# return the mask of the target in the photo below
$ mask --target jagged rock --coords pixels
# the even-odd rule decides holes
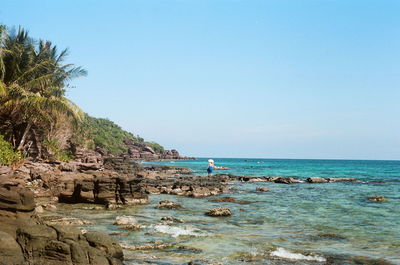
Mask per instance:
[[[0,249],[1,257],[0,264],[11,264],[15,265],[24,264],[81,265],[85,264],[96,265],[122,265],[123,256],[121,247],[107,236],[99,234],[87,233],[84,237],[79,230],[59,225],[48,225],[43,223],[36,214],[33,193],[28,190],[19,184],[14,182],[7,178],[1,177],[0,182],[0,224]]]
[[[214,217],[220,217],[231,216],[232,214],[231,210],[229,208],[223,207],[216,207],[218,208],[214,208],[206,212],[205,215],[211,216]]]
[[[179,209],[183,207],[179,204],[171,201],[161,201],[158,203],[160,204],[155,207],[155,208],[162,209]]]

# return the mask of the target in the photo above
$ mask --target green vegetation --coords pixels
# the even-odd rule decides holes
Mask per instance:
[[[27,156],[67,161],[72,158],[72,146],[93,149],[99,147],[112,154],[118,155],[127,151],[127,143],[138,142],[144,143],[144,139],[123,130],[109,119],[95,118],[85,114],[71,101],[64,96],[70,80],[87,74],[86,70],[64,62],[68,53],[67,50],[58,51],[57,47],[49,41],[31,39],[25,29],[20,28],[14,33],[8,32],[5,26],[0,25],[0,131],[2,143],[1,147],[2,163],[7,164],[13,163],[22,157],[22,153]],[[162,153],[165,149],[155,142],[147,142],[157,153]]]
[[[21,153],[17,151],[14,151],[12,146],[9,142],[5,141],[3,136],[1,134],[0,137],[0,165],[11,165],[15,164],[19,162],[23,159],[23,157]]]
[[[118,155],[127,151],[126,141],[131,140],[137,142],[143,142],[143,138],[133,136],[133,134],[123,130],[122,128],[113,122],[107,119],[101,118],[96,118],[86,115],[84,120],[80,125],[74,141],[79,145],[89,149],[94,149],[95,147],[99,147],[104,149],[109,153]]]
[[[159,144],[155,142],[145,142],[146,145],[150,147],[158,154],[162,154],[164,151],[164,147]]]
[[[64,96],[67,81],[79,76],[86,75],[86,71],[79,67],[75,67],[71,64],[62,64],[67,54],[67,50],[58,52],[57,47],[49,41],[36,41],[28,36],[28,32],[20,27],[16,34],[9,34],[3,31],[1,36],[0,53],[0,131],[15,149],[28,152],[32,149],[42,157],[42,138],[47,138],[58,119],[69,119],[73,122],[79,122],[82,118],[82,113],[78,107]]]

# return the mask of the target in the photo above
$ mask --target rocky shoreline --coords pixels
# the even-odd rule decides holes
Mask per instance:
[[[205,176],[194,176],[190,169],[171,166],[151,166],[145,167],[125,157],[88,157],[68,162],[28,162],[14,170],[8,167],[0,167],[0,224],[0,252],[4,253],[0,264],[123,264],[123,249],[141,249],[140,246],[121,246],[108,236],[97,233],[82,231],[73,227],[88,224],[83,220],[45,216],[40,216],[43,211],[50,212],[57,208],[56,202],[72,204],[79,203],[94,204],[90,209],[118,209],[128,205],[148,204],[150,194],[167,194],[199,198],[212,196],[229,192],[231,184],[235,182],[271,182],[283,184],[306,184],[341,182],[357,182],[352,178],[308,178],[304,180],[290,177],[273,176],[257,177],[220,174],[211,177]],[[226,217],[232,214],[229,208],[217,207],[203,214],[215,217]],[[168,201],[163,201],[157,206],[161,209],[176,209],[180,206]],[[215,201],[244,204],[248,202],[236,202],[233,198],[225,197]],[[141,229],[139,225],[126,224],[124,229],[131,230]],[[255,192],[269,192],[269,187],[261,186],[256,188]],[[161,244],[159,248],[168,247]],[[168,217],[173,221],[173,217]]]

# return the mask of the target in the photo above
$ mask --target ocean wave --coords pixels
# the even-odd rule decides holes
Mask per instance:
[[[304,260],[315,261],[324,262],[327,260],[323,257],[319,256],[305,255],[298,253],[294,253],[287,250],[283,248],[277,248],[276,250],[271,252],[270,255],[282,258],[296,260]]]
[[[160,224],[152,226],[157,232],[168,234],[172,236],[173,237],[186,236],[184,235],[195,236],[205,236],[208,234],[204,233],[203,233],[199,230],[192,227],[187,226],[183,227],[172,226]]]

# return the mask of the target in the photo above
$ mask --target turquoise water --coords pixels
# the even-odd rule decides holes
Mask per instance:
[[[400,161],[303,160],[263,159],[214,159],[217,166],[229,167],[230,170],[220,172],[253,176],[292,176],[304,179],[308,177],[350,177],[360,179],[358,183],[296,184],[290,185],[270,183],[235,183],[230,193],[208,198],[199,199],[165,195],[151,195],[151,205],[130,207],[124,210],[105,212],[72,210],[73,214],[95,221],[96,225],[89,228],[107,233],[124,231],[112,224],[117,216],[125,215],[134,216],[145,229],[131,232],[116,239],[124,243],[133,245],[166,242],[177,244],[175,248],[153,251],[125,251],[126,264],[186,264],[190,261],[195,261],[199,264],[207,264],[219,262],[223,264],[367,264],[366,259],[383,259],[393,264],[400,264]],[[193,161],[171,161],[147,162],[143,165],[159,164],[189,167],[194,170],[194,174],[206,175],[207,158]],[[205,217],[204,212],[216,206],[228,206],[234,214],[230,217],[224,218]],[[153,208],[161,200],[171,200],[182,204],[184,208],[177,210],[160,210]],[[210,199],[228,196],[250,203],[241,204],[214,202]],[[161,224],[160,220],[163,215],[183,219],[186,223]],[[373,195],[384,195],[389,201],[382,203],[370,203],[366,198]],[[255,191],[257,186],[269,186],[270,192],[260,193]],[[385,181],[378,184],[374,181]]]

